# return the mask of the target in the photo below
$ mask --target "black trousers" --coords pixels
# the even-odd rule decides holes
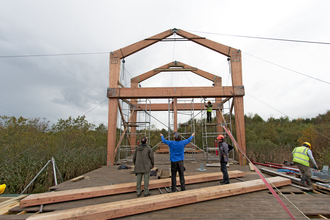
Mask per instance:
[[[171,191],[174,192],[176,191],[176,175],[178,171],[179,173],[181,187],[181,191],[184,191],[185,189],[184,169],[184,161],[182,160],[183,161],[171,162],[171,180],[172,184]]]
[[[212,112],[207,112],[207,123],[212,123],[212,116],[211,118]]]
[[[225,184],[229,184],[230,182],[229,183],[229,178],[227,170],[227,162],[221,162],[221,171],[223,174],[223,181]]]

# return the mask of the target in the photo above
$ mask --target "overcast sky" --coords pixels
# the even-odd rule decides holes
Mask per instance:
[[[136,0],[107,1],[95,0],[91,1],[81,0],[0,0],[0,115],[34,118],[44,118],[55,124],[58,119],[86,115],[88,121],[97,125],[101,123],[107,124],[107,114],[108,110],[106,92],[109,82],[109,52],[116,50],[169,29],[178,28],[240,50],[242,51],[243,79],[246,94],[244,98],[245,114],[258,114],[266,120],[270,117],[311,118],[330,110],[329,103],[330,83],[330,44],[303,43],[228,36],[223,34],[320,42],[330,42],[330,1],[311,1],[297,0],[261,1],[183,0],[178,1]],[[130,78],[176,60],[220,76],[224,86],[231,86],[228,64],[226,57],[191,42],[160,42],[125,59],[125,70],[121,81],[128,87]],[[141,87],[164,86],[211,86],[211,83],[192,74],[174,72],[176,73],[162,73],[142,83]],[[154,117],[168,125],[167,113],[154,113]],[[163,125],[153,119],[152,124]],[[179,116],[179,121],[185,121],[184,117]]]

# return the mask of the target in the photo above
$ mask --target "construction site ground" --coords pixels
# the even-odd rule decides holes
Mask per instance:
[[[191,204],[119,218],[122,219],[223,219],[291,219],[287,213],[269,190],[264,190],[255,192],[243,194]],[[307,192],[292,186],[286,186],[279,188],[287,199],[280,195],[282,200],[295,217],[296,219],[313,219],[330,218],[330,195],[325,193],[319,193]],[[76,182],[68,181],[59,184],[50,189],[58,191],[123,183],[136,182],[136,176],[132,173],[132,169],[125,169],[119,170],[117,166],[105,166],[85,174],[85,178]],[[92,205],[132,199],[138,199],[135,192],[74,201],[51,204],[47,204],[43,206],[43,212],[50,212],[54,211],[88,206]],[[186,158],[185,163],[185,176],[209,173],[220,172],[220,167],[208,167],[202,153],[196,154],[196,160],[191,160],[192,154],[185,154]],[[0,215],[0,220],[7,219],[26,219],[40,210],[40,206],[28,207],[21,207],[17,206],[10,209],[7,215]],[[258,175],[255,171],[251,171],[248,166],[241,166],[234,162],[228,167],[228,171],[239,170],[245,172],[245,177],[230,179],[231,183],[260,179]],[[158,169],[158,175],[161,170],[169,170],[170,166],[169,158],[169,154],[155,154],[155,165]],[[186,185],[186,191],[196,189],[220,185],[218,181],[214,181],[195,184]],[[161,194],[157,189],[150,190],[152,196]],[[133,164],[131,162],[121,164],[129,166]],[[151,176],[150,180],[157,179],[157,176]],[[161,188],[162,193],[167,194],[164,188]],[[210,163],[218,163],[218,161],[207,162]],[[205,171],[200,171],[202,166]],[[307,218],[302,213],[306,214]]]

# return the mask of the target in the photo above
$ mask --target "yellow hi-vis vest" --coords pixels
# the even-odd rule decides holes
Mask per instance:
[[[213,105],[208,105],[207,108],[207,112],[212,112],[212,109]]]
[[[309,149],[307,147],[301,146],[300,147],[296,147],[293,151],[293,162],[295,162],[303,165],[309,167],[309,158],[307,152]]]

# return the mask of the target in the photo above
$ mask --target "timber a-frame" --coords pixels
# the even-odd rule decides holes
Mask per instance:
[[[177,127],[176,112],[178,110],[177,101],[178,98],[210,98],[216,98],[216,103],[221,103],[223,98],[227,99],[232,98],[234,107],[236,130],[236,134],[237,142],[245,155],[246,150],[245,137],[244,112],[243,98],[244,94],[244,89],[242,79],[242,68],[241,51],[190,33],[180,29],[171,29],[140,41],[126,47],[117,50],[110,53],[109,78],[109,87],[107,92],[108,102],[108,132],[107,155],[107,165],[111,166],[114,165],[116,152],[117,148],[116,141],[117,114],[119,106],[119,99],[132,99],[131,103],[137,105],[135,99],[147,98],[150,99],[173,98],[174,102],[173,106],[174,112],[174,131]],[[228,57],[230,62],[232,81],[232,86],[223,87],[221,83],[221,78],[214,75],[182,63],[170,63],[153,70],[140,75],[131,79],[131,88],[119,88],[121,60],[145,48],[163,40],[175,34]],[[169,68],[174,66],[180,67],[185,71],[190,71],[214,82],[214,87],[175,87],[139,88],[138,83],[160,72],[168,70],[172,71],[174,70]],[[134,107],[131,112],[131,116],[129,120],[132,122],[137,121]],[[246,166],[246,161],[243,156],[239,151],[239,163]]]

